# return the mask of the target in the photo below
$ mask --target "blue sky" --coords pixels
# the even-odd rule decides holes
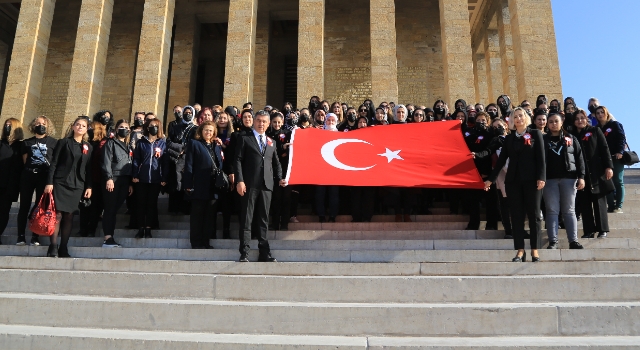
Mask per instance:
[[[623,124],[630,147],[640,152],[640,138],[637,134],[640,129],[640,61],[640,0],[551,0],[552,4],[562,83],[564,97],[570,96],[574,97],[579,107],[586,109],[589,97],[598,97],[601,104],[607,107],[617,120]]]

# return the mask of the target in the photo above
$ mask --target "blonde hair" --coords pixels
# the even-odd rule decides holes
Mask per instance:
[[[4,136],[4,132],[2,135],[2,140],[7,140],[10,144],[16,141],[22,140],[24,137],[23,125],[22,125],[21,121],[15,118],[9,118],[3,123],[3,128],[4,126],[8,122],[9,122],[11,126],[11,130],[9,136],[7,137]]]
[[[76,123],[80,121],[84,121],[86,123],[88,132],[89,121],[87,117],[77,117],[72,124],[70,124],[67,130],[66,135],[67,138],[73,138],[74,136],[74,132],[73,127]],[[87,143],[88,139],[88,133],[87,131],[83,136],[82,141]]]
[[[509,128],[511,129],[515,129],[514,121],[515,113],[519,111],[523,113],[525,122],[525,126],[528,127],[532,122],[530,117],[523,107],[516,107],[513,111],[510,117],[509,122]]]
[[[28,130],[29,130],[31,134],[35,134],[35,130],[34,129],[38,120],[38,119],[42,119],[45,121],[46,127],[46,136],[54,136],[56,131],[55,126],[52,122],[47,116],[43,115],[42,115],[33,119],[29,125],[28,126]]]

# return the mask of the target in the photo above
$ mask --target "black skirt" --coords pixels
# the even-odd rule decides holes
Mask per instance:
[[[79,203],[84,193],[84,189],[81,188],[77,189],[68,187],[64,185],[58,184],[54,184],[53,194],[56,210],[62,212],[73,212],[78,209]]]

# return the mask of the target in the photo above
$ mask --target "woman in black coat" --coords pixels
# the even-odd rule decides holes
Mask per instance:
[[[0,235],[3,233],[8,223],[10,209],[13,202],[17,201],[20,187],[20,177],[23,167],[23,163],[21,153],[23,134],[22,122],[14,118],[8,118],[3,126],[0,142]]]
[[[615,187],[615,191],[607,195],[608,212],[614,213],[622,213],[622,206],[624,202],[625,193],[624,182],[624,164],[622,161],[624,150],[626,146],[626,136],[622,124],[617,121],[613,120],[613,117],[605,106],[598,106],[595,113],[599,124],[600,129],[603,133],[608,144],[609,150],[612,155],[613,171],[613,182]]]
[[[92,185],[91,162],[92,147],[87,141],[87,134],[88,124],[86,118],[80,117],[75,120],[71,129],[65,138],[59,140],[55,148],[48,175],[47,184],[44,191],[45,194],[53,193],[57,214],[58,226],[52,237],[47,256],[52,257],[69,257],[67,246],[71,231],[74,211],[78,209],[79,202],[83,197],[89,199],[92,194]],[[62,236],[59,249],[56,243],[60,232]]]
[[[526,127],[531,124],[530,118],[523,108],[519,107],[512,112],[512,122],[515,130],[505,138],[500,155],[494,169],[485,184],[485,190],[489,190],[492,183],[496,181],[500,171],[509,159],[509,164],[505,180],[507,198],[510,208],[514,239],[514,245],[518,252],[513,262],[526,262],[526,254],[524,248],[525,232],[524,228],[525,214],[529,221],[532,262],[539,261],[538,249],[541,245],[541,222],[538,216],[542,192],[546,179],[545,151],[542,134],[537,130]]]
[[[575,116],[575,128],[573,132],[581,146],[585,164],[585,188],[577,193],[577,203],[579,203],[583,221],[583,238],[593,238],[598,231],[598,238],[605,238],[609,231],[606,196],[612,190],[607,190],[607,184],[613,176],[613,165],[609,148],[604,135],[600,129],[589,125],[589,120],[585,110],[579,109]]]
[[[266,135],[274,140],[276,144],[276,150],[281,166],[283,175],[287,174],[289,159],[289,155],[291,136],[291,132],[283,128],[284,122],[284,116],[278,112],[271,117],[271,127],[267,130]],[[282,187],[274,187],[273,192],[271,205],[272,225],[273,230],[288,230],[288,225],[290,217],[292,186]]]
[[[206,223],[215,215],[214,204],[218,196],[212,187],[215,182],[214,169],[223,169],[223,161],[220,146],[215,143],[216,127],[214,121],[205,121],[198,128],[194,139],[190,140],[187,145],[185,163],[185,169],[182,180],[182,184],[185,189],[186,198],[192,202],[192,209],[190,215],[190,241],[193,249],[210,249],[214,248],[208,243],[211,236],[205,232]]]
[[[132,181],[132,160],[133,152],[129,146],[129,138],[130,128],[129,123],[123,119],[117,122],[115,126],[115,137],[108,140],[102,149],[102,155],[100,165],[103,181],[101,184],[104,203],[104,211],[102,223],[104,238],[103,247],[107,248],[120,247],[113,237],[116,225],[117,211],[127,198],[133,193]]]

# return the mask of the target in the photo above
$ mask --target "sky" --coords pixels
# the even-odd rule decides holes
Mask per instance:
[[[627,139],[632,150],[640,151],[640,80],[640,21],[637,16],[640,12],[640,0],[551,0],[554,20],[563,92],[564,97],[574,97],[578,106],[586,110],[589,97],[598,97],[600,104],[606,106],[616,119],[623,124]]]

